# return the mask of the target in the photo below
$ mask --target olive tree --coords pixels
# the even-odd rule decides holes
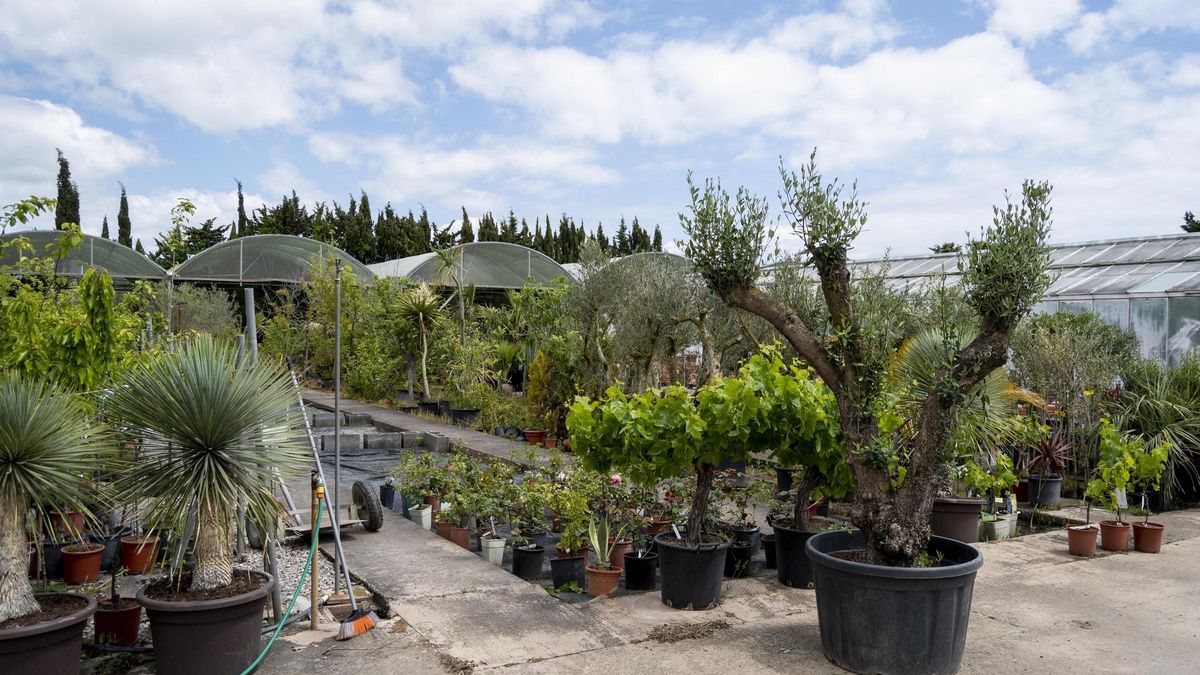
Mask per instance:
[[[1025,182],[1020,199],[995,208],[993,223],[969,241],[958,261],[966,301],[977,319],[977,333],[963,347],[948,349],[933,371],[923,403],[907,418],[890,413],[885,398],[888,359],[892,356],[887,342],[878,339],[878,329],[857,312],[848,253],[867,221],[866,207],[853,186],[848,190],[836,180],[827,182],[816,167],[815,150],[798,174],[780,165],[782,217],[800,242],[819,287],[828,328],[823,340],[791,309],[758,286],[764,259],[774,234],[767,224],[767,203],[741,187],[733,197],[714,179],[697,186],[689,175],[691,204],[679,219],[690,238],[684,249],[715,293],[732,305],[767,320],[830,388],[837,400],[842,436],[856,489],[851,519],[864,533],[868,563],[907,566],[928,546],[931,510],[938,486],[949,467],[948,445],[957,411],[991,372],[1005,363],[1012,333],[1048,287],[1050,204],[1051,187],[1046,183]]]

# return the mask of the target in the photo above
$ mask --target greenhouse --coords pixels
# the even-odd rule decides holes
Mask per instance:
[[[571,278],[566,269],[551,258],[537,251],[518,244],[490,241],[464,244],[452,250],[457,257],[456,263],[464,272],[463,285],[483,289],[509,290],[521,288],[531,283],[541,285],[550,284],[563,277]],[[441,266],[437,253],[431,252],[374,264],[366,267],[376,275],[382,277],[406,278],[414,282],[437,283],[441,280],[439,273]]]
[[[216,245],[190,258],[171,272],[176,281],[203,282],[234,285],[263,284],[295,284],[306,277],[314,259],[318,258],[335,257],[342,260],[346,268],[362,281],[369,281],[375,277],[368,268],[351,256],[337,247],[310,238],[288,235],[256,235],[229,240]]]
[[[1155,237],[1128,238],[1053,245],[1050,270],[1056,279],[1035,312],[1093,311],[1111,323],[1134,332],[1146,357],[1176,364],[1180,358],[1200,345],[1200,234],[1180,234]],[[886,264],[885,273],[897,283],[922,283],[945,273],[950,284],[958,281],[957,255],[951,253],[859,261],[855,264],[875,268]]]
[[[116,242],[98,237],[84,234],[80,244],[70,249],[56,270],[59,275],[70,277],[80,277],[88,267],[97,267],[106,270],[117,286],[128,286],[138,280],[161,280],[169,276],[167,272],[145,256]],[[48,254],[47,248],[58,242],[62,233],[57,230],[31,230],[20,232],[11,232],[0,235],[0,240],[6,244],[18,238],[25,238],[33,248],[33,255],[39,256]],[[21,254],[15,247],[8,247],[0,257],[0,266],[15,265]]]

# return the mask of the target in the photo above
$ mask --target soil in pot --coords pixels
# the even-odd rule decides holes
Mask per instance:
[[[673,533],[660,533],[655,539],[659,559],[661,596],[663,603],[670,607],[687,610],[704,610],[719,605],[726,554],[729,547],[729,542],[707,541],[701,543],[699,547],[693,547],[675,537]]]
[[[723,575],[729,578],[740,578],[749,575],[753,554],[753,550],[748,542],[740,541],[732,541],[725,559]]]
[[[129,646],[138,642],[142,608],[134,598],[119,598],[115,601],[105,600],[99,603],[94,617],[95,631],[95,642],[99,644]]]
[[[65,583],[72,585],[78,585],[93,582],[99,577],[105,546],[89,542],[65,546],[62,550],[64,571],[63,576]]]
[[[536,545],[513,547],[513,573],[520,578],[529,581],[535,581],[543,578],[543,563],[545,550],[543,546]]]
[[[1100,521],[1101,546],[1104,550],[1114,552],[1123,552],[1128,550],[1131,528],[1130,524],[1117,521]]]
[[[768,569],[777,569],[776,534],[768,534],[762,536],[760,540],[761,546],[764,552],[765,558],[765,567]]]
[[[940,556],[944,564],[936,567],[894,568],[844,560],[839,553],[861,553],[866,543],[860,531],[835,530],[812,535],[805,546],[813,568],[820,635],[824,654],[833,663],[858,673],[954,673],[959,669],[965,645],[975,576],[983,561],[981,552],[969,545],[937,536],[930,539],[930,556]]]
[[[78,594],[56,593],[34,595],[41,609],[36,612],[0,623],[0,673],[79,673],[83,631],[96,606],[96,600]]]
[[[142,588],[138,594],[138,602],[147,609],[155,653],[156,672],[165,675],[211,675],[215,673],[240,673],[251,663],[260,651],[262,618],[267,596],[275,584],[275,580],[265,573],[235,569],[232,584],[224,588],[200,592],[187,591],[191,581],[189,574],[185,574],[177,586],[173,579],[162,579]]]
[[[937,498],[934,503],[931,519],[932,532],[935,536],[939,536],[967,543],[975,543],[979,540],[980,518],[985,501],[980,499]]]
[[[609,568],[604,568],[588,565],[586,569],[587,593],[591,598],[610,595],[617,589],[623,569],[619,567]]]
[[[622,568],[625,554],[633,550],[633,539],[624,537],[614,542],[610,537],[611,553],[609,559],[610,567],[619,569]]]
[[[1099,527],[1094,524],[1073,526],[1068,528],[1068,548],[1071,555],[1090,558],[1095,556]]]
[[[644,552],[639,556],[637,551],[629,551],[623,557],[623,561],[625,577],[625,587],[629,590],[654,590],[657,586],[657,569],[658,557],[656,553]]]
[[[1154,554],[1160,552],[1163,540],[1164,528],[1162,524],[1151,522],[1134,522],[1132,525],[1135,551]]]
[[[156,555],[159,539],[156,535],[145,536],[141,535],[131,535],[120,538],[121,552],[121,563],[129,575],[136,575],[148,573],[153,567]]]
[[[558,557],[550,560],[552,587],[559,588],[571,582],[575,582],[582,589],[586,583],[585,569],[586,558],[583,554],[572,557]]]

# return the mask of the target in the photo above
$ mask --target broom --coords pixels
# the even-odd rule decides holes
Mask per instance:
[[[339,525],[331,505],[332,500],[327,499],[323,501],[332,526],[338,558],[341,562],[341,571],[344,577],[351,607],[351,614],[340,623],[337,640],[347,640],[372,630],[380,620],[373,610],[359,608],[354,595],[350,574],[345,562],[345,557],[341,541]],[[307,414],[297,378],[294,371],[290,371],[293,383],[297,393],[301,413],[305,421],[306,430],[313,453],[321,486],[326,483],[315,439]],[[319,531],[313,531],[312,536],[319,537]],[[289,371],[291,368],[290,358],[288,359]],[[314,577],[313,584],[317,583]]]

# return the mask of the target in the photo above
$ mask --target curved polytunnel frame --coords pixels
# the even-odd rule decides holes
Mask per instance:
[[[93,267],[105,270],[114,281],[118,283],[123,280],[161,280],[167,278],[168,272],[141,253],[116,242],[92,235],[83,234],[84,239],[80,244],[72,248],[58,265],[56,271],[60,276],[79,277],[89,268]],[[0,236],[0,241],[7,243],[21,237],[27,239],[34,249],[32,256],[41,257],[46,255],[46,247],[67,233],[59,230],[29,230],[17,232],[7,232]],[[7,247],[0,257],[0,265],[14,265],[21,255],[14,247]]]
[[[529,284],[550,284],[561,278],[573,278],[563,266],[539,251],[517,244],[503,242],[486,241],[463,244],[448,250],[462,253],[460,263],[463,274],[463,284],[481,289],[519,289]],[[443,282],[439,274],[440,263],[433,252],[373,264],[366,267],[380,277],[406,278],[411,281],[436,284]]]
[[[220,243],[201,252],[174,268],[172,276],[177,281],[239,284],[285,283],[290,284],[298,283],[306,278],[315,258],[340,258],[348,270],[364,283],[370,283],[375,276],[366,266],[339,248],[317,240],[291,235],[267,234],[242,237]]]

